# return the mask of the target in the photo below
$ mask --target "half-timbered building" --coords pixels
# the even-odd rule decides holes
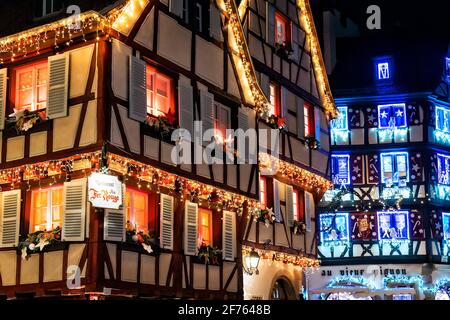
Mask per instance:
[[[0,294],[9,298],[62,296],[98,299],[116,296],[224,299],[240,299],[244,297],[243,261],[251,248],[284,264],[275,268],[262,259],[259,276],[252,276],[249,286],[266,284],[268,274],[276,287],[285,278],[292,289],[289,298],[296,297],[302,278],[300,271],[304,267],[316,267],[314,233],[314,207],[329,185],[326,175],[328,156],[327,120],[336,114],[323,66],[308,1],[269,3],[259,0],[260,12],[253,1],[172,1],[134,0],[106,1],[93,5],[86,1],[72,1],[79,6],[66,11],[61,1],[30,1],[31,18],[23,13],[23,24],[12,30],[10,24],[0,42],[0,126],[1,130],[0,257]],[[171,133],[181,127],[190,135],[212,129],[215,142],[227,146],[229,139],[227,129],[267,128],[275,126],[280,138],[281,159],[272,162],[274,146],[264,141],[264,150],[257,149],[262,160],[253,163],[239,162],[237,146],[232,143],[230,164],[209,164],[199,161],[209,145],[204,141],[188,142],[188,148],[178,152],[184,136],[173,142]],[[276,16],[286,23],[277,37],[291,37],[295,55],[286,57],[274,43]],[[267,228],[253,221],[271,209],[277,220]],[[261,176],[260,171],[277,163],[279,176]],[[268,32],[255,34],[256,24],[260,27],[268,18]],[[214,157],[228,156],[230,151],[222,148]],[[261,61],[256,45],[264,46],[264,56]],[[284,117],[288,129],[279,132]],[[192,161],[178,162],[179,156]],[[194,121],[203,121],[199,129]]]
[[[439,283],[447,283],[450,272],[448,268],[448,242],[446,236],[448,229],[448,168],[447,112],[449,107],[448,46],[446,39],[404,40],[384,36],[363,40],[356,38],[342,38],[337,41],[337,62],[330,78],[340,117],[332,122],[330,134],[331,148],[330,172],[334,188],[326,193],[320,204],[317,228],[320,237],[318,251],[322,264],[321,271],[314,275],[315,289],[310,292],[316,298],[337,299],[417,299],[432,298]]]

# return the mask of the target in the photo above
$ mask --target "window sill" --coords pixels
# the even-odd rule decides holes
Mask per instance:
[[[4,132],[7,133],[14,132],[18,135],[23,135],[27,133],[33,133],[41,130],[43,126],[47,123],[48,119],[46,118],[46,114],[45,110],[46,109],[28,112],[21,118],[17,120],[17,119],[8,118],[6,120]]]
[[[147,252],[140,243],[123,242],[119,242],[121,243],[118,243],[118,247],[122,250],[134,252],[143,254],[151,256],[158,256],[162,253],[167,253],[171,252],[171,251],[160,248],[152,247],[153,252],[151,253]]]
[[[205,262],[204,258],[197,256],[192,256],[192,257],[191,261],[195,264],[198,264],[211,266],[215,267],[215,266],[219,267],[223,265],[223,261],[221,256],[218,256],[217,258],[217,262],[212,263],[211,260],[207,263]]]

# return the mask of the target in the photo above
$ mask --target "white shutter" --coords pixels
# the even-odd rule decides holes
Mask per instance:
[[[280,202],[279,185],[279,181],[275,179],[273,179],[273,188],[274,196],[273,200],[274,202],[274,212],[276,219],[277,223],[281,221]]]
[[[146,121],[147,111],[146,69],[146,62],[134,56],[130,56],[129,77],[129,95],[130,93],[129,100],[130,105],[129,110],[129,117],[134,120],[141,122]]]
[[[273,46],[275,41],[275,8],[268,2],[266,2],[266,42]]]
[[[222,232],[222,256],[224,260],[234,261],[236,254],[236,221],[234,212],[227,211],[223,211]]]
[[[161,229],[160,234],[161,244],[162,248],[173,250],[173,224],[174,212],[173,214],[174,206],[174,200],[172,196],[164,195],[166,194],[161,194],[160,203],[160,213]]]
[[[305,217],[306,231],[311,232],[311,219],[315,214],[315,207],[314,198],[312,194],[306,191],[305,191],[304,195],[305,199]]]
[[[21,190],[12,190],[10,191],[2,192],[0,197],[1,201],[0,216],[0,247],[13,247],[18,245],[19,237],[20,216],[21,202]]]
[[[193,134],[194,113],[193,106],[193,89],[191,85],[179,81],[178,89],[179,95],[179,108],[180,128],[187,129],[190,133],[192,138]]]
[[[266,96],[267,99],[270,99],[270,81],[268,76],[263,73],[261,73],[261,88]]]
[[[180,17],[182,17],[183,7],[183,0],[170,0],[170,4],[169,8],[170,12],[171,12]]]
[[[125,214],[124,209],[116,209],[118,210],[110,209],[105,209],[104,218],[104,240],[109,241],[114,241],[121,242],[125,240],[125,234],[126,230],[125,223]]]
[[[196,255],[197,253],[198,221],[198,204],[186,201],[185,206],[185,210],[184,241],[184,251],[185,255]]]
[[[214,127],[214,98],[213,94],[203,90],[200,90],[200,102],[201,112],[202,130],[202,134],[204,134],[207,130],[215,128]],[[208,145],[211,141],[203,141],[204,145]]]
[[[67,116],[68,102],[69,71],[69,53],[64,54],[60,54],[48,57],[48,76],[49,82],[48,86],[47,109],[47,118],[52,119],[59,118]]]
[[[314,108],[314,112],[315,130],[315,136],[316,140],[320,142],[321,130],[321,126],[320,115],[321,117],[320,111],[318,108]]]
[[[293,204],[294,206],[293,199],[293,187],[289,185],[286,185],[285,191],[286,190],[285,196],[286,202],[285,217],[285,221],[289,227],[293,227],[294,215],[294,211]]]
[[[304,100],[298,97],[297,98],[297,134],[298,138],[303,138],[304,136]]]
[[[293,61],[295,61],[297,64],[299,61],[299,36],[300,30],[299,32],[299,27],[293,23],[292,24],[292,48],[293,52],[291,57]]]
[[[4,69],[0,69],[0,130],[3,130],[5,125],[5,116],[6,108],[7,80],[7,70],[5,67]]]
[[[213,4],[211,4],[210,9],[210,36],[219,41],[223,41],[222,29],[221,22],[221,14],[218,8]]]
[[[85,241],[85,226],[86,204],[86,197],[87,179],[83,178],[64,183],[64,206],[63,215],[62,238],[63,241]]]
[[[242,107],[238,109],[238,129],[242,129],[244,132],[249,129],[249,117],[248,110],[244,107],[242,105]]]

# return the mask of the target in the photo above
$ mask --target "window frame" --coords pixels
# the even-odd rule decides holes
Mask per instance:
[[[334,213],[323,213],[319,215],[319,225],[320,241],[321,245],[334,244],[340,242],[350,242],[350,237],[349,212],[336,212]],[[334,224],[336,224],[336,218],[344,218],[345,224],[345,232],[346,230],[345,236],[340,239],[325,239],[323,235],[328,234],[328,229],[332,229],[330,224],[325,230],[323,227],[323,220],[330,219],[334,220]],[[337,225],[335,229],[338,229]]]
[[[386,126],[382,126],[381,123],[382,115],[385,111],[381,112],[380,113],[381,109],[390,107],[390,111],[388,115],[388,117],[390,113],[392,115],[388,118],[390,123],[394,118],[394,126],[392,126],[396,129],[405,129],[408,127],[406,109],[406,105],[405,103],[401,103],[399,104],[391,104],[379,105],[377,106],[378,116],[378,128],[381,130],[388,129],[392,128],[392,127],[388,125]],[[394,109],[396,108],[402,108],[403,110],[403,120],[404,124],[399,126],[397,126],[396,122],[396,118],[397,118],[394,114]]]
[[[228,138],[226,134],[227,129],[231,129],[231,108],[217,101],[214,101],[214,132],[216,143],[223,144],[225,144],[228,139]],[[224,111],[227,115],[227,119],[226,124],[222,123],[221,119],[219,118],[219,114],[221,115],[222,113],[218,111],[220,111]],[[224,135],[218,133],[220,129],[219,126],[223,126],[225,129]]]
[[[300,205],[299,200],[300,192],[296,189],[294,187],[293,192],[292,202],[293,204],[293,220],[296,221],[300,221]]]
[[[332,120],[331,123],[331,130],[334,132],[338,132],[347,131],[349,130],[348,119],[348,106],[340,106],[336,108],[340,111],[339,112],[340,116],[337,118]],[[338,125],[340,126],[336,125],[339,123],[344,125]],[[342,118],[341,115],[345,115]]]
[[[261,206],[262,209],[266,209],[268,205],[267,188],[268,188],[267,179],[266,177],[260,176],[259,181],[259,195]],[[265,186],[264,187],[262,191],[261,185]]]
[[[436,130],[447,134],[450,134],[450,108],[448,108],[444,106],[439,105],[435,105],[435,126]],[[439,114],[439,110],[442,110],[443,115],[444,119],[444,124],[447,122],[447,128],[441,128],[439,119],[438,114]],[[445,121],[445,118],[447,118],[446,120],[448,121]]]
[[[336,185],[344,185],[346,186],[351,185],[352,181],[351,182],[350,163],[350,155],[348,154],[343,155],[341,154],[335,154],[331,156],[332,164],[331,169],[332,167],[332,173],[333,183]],[[339,168],[337,168],[339,172],[335,172],[336,168],[336,165],[339,165],[339,159],[346,159],[347,173],[346,171],[345,177],[342,177]],[[341,181],[344,180],[346,181]]]
[[[210,239],[209,238],[209,243],[205,242],[206,246],[214,246],[214,234],[213,229],[214,231],[213,223],[214,223],[213,219],[213,215],[214,213],[212,209],[210,209],[202,207],[198,207],[198,222],[197,220],[198,228],[198,233],[197,237],[200,243],[203,243],[203,227],[206,226],[202,224],[202,214],[208,214],[208,226],[207,226]],[[199,237],[202,236],[202,238]]]
[[[148,232],[150,231],[150,212],[149,193],[143,190],[127,185],[126,184],[125,191],[125,199],[126,197],[128,192],[137,193],[144,195],[145,202],[144,209],[144,225],[146,225],[146,228],[142,230],[143,229],[136,228],[137,232],[141,231]],[[126,225],[127,223],[128,225],[127,212],[128,207],[127,207],[124,202],[123,207]],[[130,222],[130,224],[133,229],[135,228],[135,224],[131,221]],[[134,206],[133,205],[130,207],[134,209]],[[133,213],[134,217],[137,214]],[[131,198],[129,202],[132,202]],[[131,213],[130,215],[130,220],[131,220]]]
[[[50,231],[54,229],[52,227],[53,223],[53,207],[52,198],[53,196],[52,191],[57,189],[62,191],[62,202],[59,206],[63,209],[64,203],[64,184],[60,183],[44,188],[35,188],[31,189],[31,198],[30,196],[31,202],[29,208],[29,233],[34,233],[40,230],[35,230],[35,215],[33,212],[35,208],[34,205],[35,196],[36,192],[48,191],[47,198],[47,203],[46,226],[46,231]],[[62,216],[63,214],[62,210],[61,211],[60,223],[59,227],[62,228],[63,218]]]
[[[446,241],[450,241],[450,212],[442,212],[442,216],[443,234],[443,239]],[[445,228],[446,224],[448,224],[448,230],[447,232]]]
[[[398,183],[401,181],[399,176],[396,181],[395,179],[394,181],[394,177],[397,173],[398,176],[398,158],[402,156],[405,156],[406,162],[406,177],[405,182],[408,183],[410,182],[409,167],[410,169],[409,158],[409,153],[407,152],[388,152],[384,153],[380,153],[381,168],[381,180],[383,184],[387,184],[388,181],[386,181],[385,173],[384,160],[385,157],[391,157],[392,177],[392,184]]]
[[[437,157],[438,177],[438,184],[445,185],[450,185],[450,155],[439,154],[438,152]],[[443,173],[441,159],[444,159],[445,165],[445,169],[447,177],[447,182],[441,182]]]
[[[381,241],[386,240],[390,240],[393,238],[387,238],[389,239],[384,238],[386,231],[384,233],[383,230],[388,230],[388,229],[384,229],[381,227],[381,223],[382,219],[381,220],[380,216],[385,215],[389,215],[392,222],[392,215],[403,215],[405,219],[405,227],[401,230],[406,229],[407,233],[406,237],[399,238],[396,236],[395,240],[405,241],[406,240],[411,240],[410,236],[410,232],[409,228],[410,224],[409,217],[409,211],[405,210],[401,210],[397,211],[377,211],[377,226],[378,240]],[[389,233],[391,231],[392,227],[391,223],[389,226]],[[395,229],[397,229],[397,222],[395,219]]]
[[[289,47],[292,45],[292,41],[291,32],[292,25],[290,19],[284,15],[284,14],[277,10],[275,13],[275,28],[274,43],[279,45],[283,45]],[[284,26],[284,42],[279,42],[278,35],[278,23],[281,22]]]
[[[390,85],[393,83],[394,73],[394,61],[392,57],[390,56],[385,56],[383,57],[379,57],[374,59],[374,78],[377,85]],[[380,70],[380,66],[387,64],[388,66],[388,74],[389,74],[387,78],[380,78],[379,75]]]
[[[59,13],[63,10],[64,6],[64,2],[62,1],[60,1],[60,6],[62,6],[58,9],[55,9],[55,4],[56,0],[50,0],[51,4],[50,3],[51,7],[50,11],[48,10],[47,9],[47,0],[41,0],[42,7],[42,11],[41,11],[38,16],[36,10],[34,10],[34,17],[38,19],[41,18],[45,18]]]
[[[33,62],[26,63],[12,68],[12,84],[10,88],[11,103],[10,106],[10,112],[13,112],[13,109],[23,110],[27,110],[31,112],[37,112],[46,110],[48,105],[49,74],[48,63],[48,59],[43,59]],[[18,105],[20,97],[19,91],[20,81],[20,74],[27,72],[30,68],[32,72],[32,84],[31,88],[32,92],[31,107],[22,107],[19,109]],[[45,97],[45,101],[38,103],[38,86],[37,81],[38,73],[37,71],[45,65],[46,72],[47,76],[46,83],[41,86],[45,86],[46,90]],[[38,104],[44,104],[45,107],[41,108],[38,108]]]
[[[303,106],[304,110],[304,133],[305,137],[315,137],[315,128],[314,109],[314,105],[310,104],[310,103],[305,101]]]
[[[276,117],[280,116],[281,110],[281,88],[279,84],[273,81],[269,81],[269,98],[271,106],[271,108],[273,107],[273,113]],[[272,100],[272,88],[273,90],[275,95],[274,96],[274,100],[273,102]],[[272,101],[273,103],[273,105],[272,106]]]
[[[160,116],[167,118],[173,117],[176,115],[175,100],[175,82],[173,77],[148,63],[146,65],[146,70],[147,76],[146,83],[147,103],[149,99],[151,99],[154,106],[156,99],[156,80],[158,76],[164,78],[168,83],[168,88],[167,92],[168,96],[167,98],[169,106],[168,107],[168,111],[166,114],[158,109],[158,111],[161,115]],[[147,116],[156,118],[159,116],[149,112],[149,110],[150,106],[147,104]],[[153,84],[151,91],[149,88],[149,80],[153,75],[152,86]],[[152,97],[148,98],[151,93]],[[151,108],[151,110],[156,108]]]

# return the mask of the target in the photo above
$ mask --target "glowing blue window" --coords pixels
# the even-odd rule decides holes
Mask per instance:
[[[378,240],[409,240],[409,211],[383,211],[377,212],[378,228]]]
[[[389,80],[391,77],[390,67],[390,63],[388,61],[384,61],[382,62],[378,62],[377,65],[377,79],[380,80]]]
[[[339,242],[349,242],[349,222],[348,213],[328,213],[326,214],[320,214],[320,238],[322,244],[336,244]]]
[[[447,242],[448,241],[450,240],[450,213],[443,212],[442,215],[443,228],[444,238]]]
[[[446,60],[446,70],[447,82],[450,82],[450,57],[447,57]]]
[[[333,183],[337,185],[348,185],[351,183],[350,176],[350,156],[348,155],[332,155],[331,159],[332,161],[332,169]]]
[[[381,153],[381,163],[382,183],[387,185],[391,185],[394,183],[400,183],[398,184],[409,182],[409,157],[407,152],[393,152],[389,153]]]
[[[440,106],[436,106],[435,110],[436,122],[436,128],[439,132],[440,131],[447,133],[450,133],[450,109]]]
[[[378,119],[379,119],[378,123],[379,129],[398,128],[407,128],[406,113],[406,104],[390,104],[388,105],[378,105]]]
[[[339,114],[338,118],[331,121],[331,127],[332,131],[347,131],[348,129],[348,107],[338,107]]]
[[[438,183],[441,184],[446,185],[450,185],[450,155],[437,154],[438,176]]]

